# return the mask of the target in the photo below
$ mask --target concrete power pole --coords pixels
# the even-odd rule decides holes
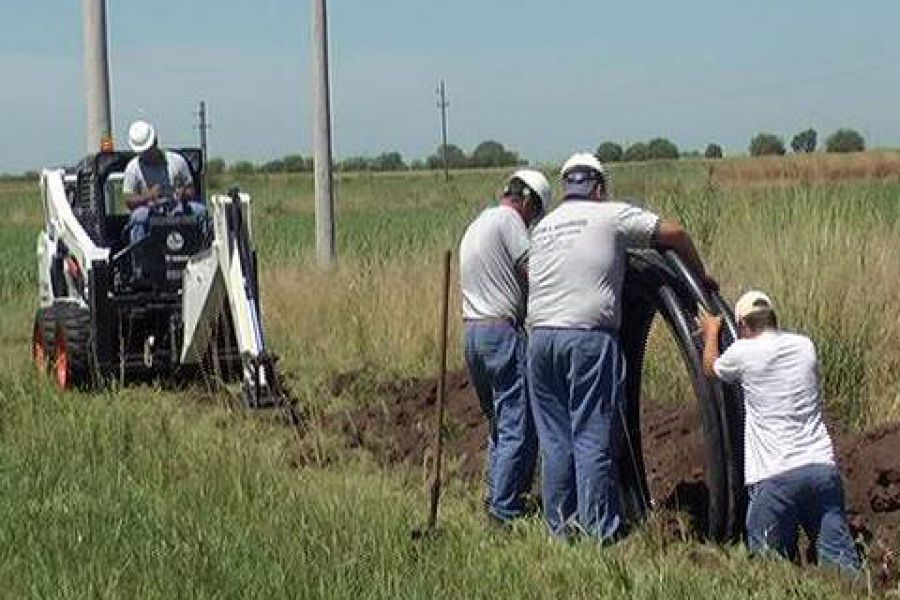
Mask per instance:
[[[87,114],[86,145],[88,153],[95,153],[103,147],[112,147],[112,130],[107,46],[106,11],[105,0],[83,0],[84,73],[85,77]]]
[[[437,91],[439,98],[437,106],[441,110],[442,140],[441,153],[445,176],[445,181],[449,181],[449,169],[447,151],[447,127],[446,110],[450,103],[446,101],[445,90],[445,84],[443,79],[441,79]]]
[[[326,0],[313,0],[313,29],[312,33],[313,53],[314,125],[315,216],[317,258],[319,266],[326,269],[332,268],[335,264],[335,229],[334,216],[330,104],[327,35]]]

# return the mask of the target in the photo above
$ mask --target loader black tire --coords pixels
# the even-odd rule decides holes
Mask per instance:
[[[89,310],[73,302],[62,302],[54,305],[56,327],[55,332],[55,354],[54,377],[57,387],[62,390],[89,388],[96,384],[92,341],[91,336],[91,316]]]
[[[651,499],[645,471],[640,418],[641,380],[646,344],[654,317],[660,315],[667,324],[679,349],[692,386],[702,425],[705,456],[705,473],[706,501],[695,521],[702,537],[717,541],[732,539],[742,531],[743,495],[741,437],[742,415],[739,391],[708,379],[702,371],[702,344],[692,333],[696,330],[693,324],[700,304],[715,312],[728,311],[721,299],[702,290],[685,270],[679,271],[666,257],[655,252],[630,253],[623,292],[623,312],[620,336],[626,363],[625,394],[622,404],[624,422],[619,460],[620,486],[624,513],[630,522],[641,520],[659,499]]]
[[[48,374],[50,367],[54,363],[56,329],[55,314],[52,307],[45,307],[37,310],[34,318],[32,344],[32,361],[38,373],[44,376]]]

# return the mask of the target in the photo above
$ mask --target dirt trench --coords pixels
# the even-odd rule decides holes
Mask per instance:
[[[899,576],[897,556],[900,551],[900,423],[891,423],[859,435],[831,429],[845,485],[848,514],[855,537],[864,541],[864,549],[881,572],[879,578],[896,581]],[[409,379],[380,383],[376,391],[380,401],[362,408],[328,415],[323,424],[326,429],[338,433],[347,447],[366,449],[385,469],[403,465],[420,468],[430,459],[433,447],[436,392],[435,379]],[[649,485],[656,506],[683,510],[697,520],[706,510],[701,423],[698,412],[689,406],[671,407],[643,400],[641,415],[644,456]],[[477,485],[483,477],[487,430],[475,393],[464,370],[447,374],[444,438],[446,478],[456,478]],[[351,378],[338,380],[331,391],[338,394]]]

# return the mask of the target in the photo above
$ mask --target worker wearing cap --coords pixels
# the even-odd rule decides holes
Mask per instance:
[[[523,514],[523,494],[530,489],[536,462],[537,444],[525,380],[526,339],[523,329],[529,249],[528,226],[538,219],[551,199],[550,185],[545,176],[537,170],[521,169],[511,176],[497,205],[486,209],[468,226],[460,245],[460,271],[465,329],[465,357],[470,377],[490,426],[487,463],[488,513],[493,518],[504,523]]]
[[[146,236],[148,219],[152,210],[159,210],[166,214],[176,214],[186,212],[201,215],[205,214],[205,206],[200,202],[193,201],[193,177],[187,162],[180,154],[159,148],[157,135],[152,125],[141,119],[131,124],[129,131],[129,144],[136,155],[126,166],[123,182],[125,202],[131,213],[128,225],[130,239],[132,243]]]
[[[544,513],[552,535],[565,539],[578,530],[603,541],[611,541],[622,533],[615,445],[620,423],[619,403],[625,367],[618,337],[627,248],[673,248],[708,286],[716,285],[707,275],[688,234],[676,221],[662,219],[645,209],[609,199],[609,179],[601,163],[590,153],[577,153],[567,160],[561,171],[564,200],[534,228],[529,268],[528,324],[530,328],[528,355],[528,376],[542,458],[542,489]]]
[[[811,540],[815,540],[819,562],[834,565],[852,572],[858,571],[860,564],[847,524],[841,478],[835,463],[833,446],[823,419],[818,377],[819,370],[815,345],[806,336],[779,330],[774,305],[768,296],[758,291],[749,291],[736,302],[735,315],[739,328],[739,338],[719,356],[720,317],[705,315],[701,318],[704,334],[703,368],[706,374],[729,383],[741,382],[745,406],[745,483],[748,487],[749,503],[746,521],[749,549],[755,552],[771,550],[790,558],[796,558],[798,527],[802,526]]]

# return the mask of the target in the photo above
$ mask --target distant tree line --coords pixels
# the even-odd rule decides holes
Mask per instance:
[[[625,147],[613,141],[605,141],[598,146],[595,153],[600,161],[606,163],[624,161],[669,160],[683,158],[698,158],[717,159],[725,156],[722,147],[716,143],[709,143],[702,154],[698,151],[681,152],[673,142],[665,138],[658,137],[645,142],[641,141],[635,142]],[[852,129],[842,128],[827,137],[825,143],[825,152],[857,152],[865,150],[865,141],[859,133]],[[761,132],[752,138],[748,149],[751,156],[784,155],[787,151],[784,140],[776,134]],[[791,139],[790,148],[795,153],[811,153],[817,149],[818,135],[815,129],[809,128],[798,133]]]
[[[439,169],[443,167],[443,152],[445,152],[449,169],[507,167],[529,164],[521,156],[493,139],[480,142],[469,155],[457,145],[449,144],[443,149],[439,146],[434,153],[423,159],[417,159],[407,162],[398,151],[386,151],[373,157],[353,156],[335,162],[338,171],[393,171]],[[702,153],[698,150],[682,151],[669,138],[657,137],[646,141],[634,142],[626,147],[614,141],[605,141],[598,146],[595,153],[601,162],[608,163],[624,161],[671,160],[682,158],[699,158],[716,159],[724,157],[722,146],[710,142]],[[207,161],[207,170],[210,175],[233,174],[313,172],[313,158],[295,154],[261,163],[240,160],[229,164],[219,156]],[[830,153],[862,152],[866,149],[864,137],[854,129],[840,128],[825,139],[824,150]],[[782,137],[771,132],[760,132],[751,139],[748,149],[751,156],[784,155],[788,149]],[[790,141],[790,150],[795,153],[812,153],[818,149],[818,135],[815,129],[809,128],[795,134]],[[19,174],[0,174],[0,180],[37,180],[40,176],[35,170]]]
[[[865,150],[865,141],[862,135],[855,130],[848,128],[840,128],[825,139],[825,151],[831,153],[837,153],[860,152]],[[784,155],[787,151],[783,138],[774,133],[762,132],[752,138],[749,147],[749,151],[752,156]],[[795,153],[811,153],[817,151],[818,135],[815,129],[809,128],[794,135],[790,143],[791,150]]]
[[[528,162],[521,158],[518,153],[507,149],[503,144],[494,140],[486,140],[477,145],[469,156],[456,145],[448,144],[445,149],[448,165],[450,169],[502,167],[524,165]],[[443,167],[443,149],[439,146],[434,153],[423,160],[419,159],[406,162],[399,151],[384,152],[374,157],[352,156],[336,161],[335,166],[338,171],[392,171],[438,169]],[[313,172],[313,158],[300,155],[289,155],[282,158],[258,164],[243,160],[228,164],[221,158],[212,158],[207,163],[207,170],[210,175],[233,174]]]

